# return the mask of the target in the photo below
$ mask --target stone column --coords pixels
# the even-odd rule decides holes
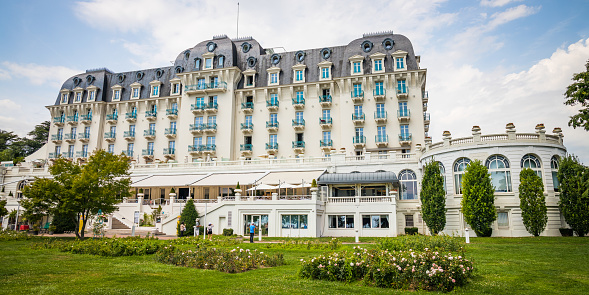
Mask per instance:
[[[481,129],[480,127],[475,125],[472,129],[473,141],[476,142],[480,142],[481,140]]]
[[[278,193],[272,193],[272,199],[273,201],[278,200]]]
[[[451,135],[450,131],[444,131],[443,134],[443,145],[446,147],[450,146]]]
[[[235,196],[235,200],[237,201],[241,200],[241,196],[242,190],[240,189],[236,189],[234,190]]]
[[[317,194],[318,188],[316,187],[311,187],[311,200],[313,201],[317,201],[318,197],[317,199]]]
[[[516,140],[516,131],[515,126],[513,123],[509,123],[507,124],[506,125],[506,131],[508,136],[508,140]]]

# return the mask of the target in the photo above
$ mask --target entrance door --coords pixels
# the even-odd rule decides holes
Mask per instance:
[[[256,225],[255,232],[254,236],[259,236],[259,229],[262,228],[262,235],[264,236],[268,236],[268,215],[244,215],[244,236],[245,236],[249,235],[249,226],[250,226],[252,222]]]
[[[178,191],[178,198],[181,199],[187,199],[189,195],[189,188],[179,188]]]

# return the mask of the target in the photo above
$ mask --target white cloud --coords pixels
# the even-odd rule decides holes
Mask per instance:
[[[540,7],[531,7],[524,5],[518,5],[520,6],[510,8],[502,12],[496,13],[491,16],[491,20],[486,27],[486,30],[492,30],[498,26],[512,21],[521,18],[531,15],[539,11]]]
[[[0,80],[7,80],[11,79],[11,77],[8,71],[5,70],[0,68]]]
[[[481,0],[480,4],[481,6],[496,7],[501,7],[513,2],[519,2],[523,0]]]
[[[21,105],[18,104],[11,100],[7,99],[0,99],[0,109],[3,111],[8,111],[8,112],[21,109]]]
[[[3,71],[8,77],[19,78],[25,78],[29,80],[32,85],[40,85],[47,84],[55,87],[59,87],[62,85],[63,81],[72,76],[81,72],[82,71],[60,66],[49,66],[39,65],[31,63],[27,64],[21,64],[10,62],[3,62],[1,66],[5,69],[0,68],[0,78]]]

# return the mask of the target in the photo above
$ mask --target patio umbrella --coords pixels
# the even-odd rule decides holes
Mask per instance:
[[[259,185],[258,185],[249,189],[248,190],[248,191],[259,190],[270,190],[277,189],[277,187],[275,186],[265,184],[261,184]]]

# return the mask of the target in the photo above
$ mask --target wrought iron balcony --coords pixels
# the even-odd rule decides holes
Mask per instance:
[[[253,145],[251,144],[241,144],[240,147],[240,151],[244,152],[245,151],[249,151],[251,152],[253,148]]]
[[[88,156],[88,152],[86,151],[77,151],[76,154],[76,158],[87,158]]]
[[[379,146],[384,146],[388,145],[389,140],[388,139],[388,135],[376,135],[375,138],[375,143]]]
[[[273,130],[275,130],[273,131],[278,130],[279,126],[279,122],[275,121],[266,121],[266,128],[271,131]]]
[[[148,157],[152,157],[154,154],[154,150],[152,149],[143,149],[142,152],[142,156]]]
[[[53,123],[55,123],[57,125],[63,125],[61,124],[65,123],[65,117],[59,116],[58,117],[54,117],[53,119]]]
[[[135,112],[129,112],[125,114],[126,119],[128,122],[132,122],[136,121],[137,117],[137,113]]]
[[[331,95],[321,95],[319,98],[320,105],[323,107],[327,107],[331,106],[332,100],[332,99]]]
[[[124,138],[128,140],[133,140],[135,137],[135,131],[124,131]]]
[[[222,81],[218,81],[220,82],[204,83],[200,83],[192,85],[186,85],[185,88],[185,92],[190,94],[191,93],[204,93],[215,92],[219,91],[222,92],[226,91],[227,87],[227,83]]]
[[[114,132],[106,132],[104,135],[105,140],[110,141],[114,141],[116,138],[116,133]]]
[[[196,104],[192,104],[191,107],[191,111],[196,114],[198,113],[202,113],[204,111],[205,107],[206,104],[202,103],[198,103]]]
[[[292,99],[292,104],[294,108],[298,108],[299,109],[304,108],[305,104],[305,100],[304,97],[297,97]]]
[[[156,130],[152,129],[147,129],[149,130],[144,130],[144,137],[148,138],[149,139],[154,138],[156,134]]]
[[[146,111],[145,113],[145,117],[149,120],[155,120],[157,117],[157,111]]]
[[[207,112],[217,112],[218,108],[218,103],[216,102],[211,102],[206,104],[204,109],[206,113]]]
[[[89,141],[90,137],[90,133],[82,132],[80,133],[78,133],[78,139],[83,142],[85,142]]]
[[[77,124],[78,122],[78,116],[76,115],[72,116],[67,116],[67,122],[70,124]]]
[[[332,121],[334,120],[330,117],[328,118],[319,118],[319,123],[321,127],[326,128],[330,128],[332,125]]]
[[[387,115],[388,115],[386,111],[376,111],[374,114],[375,121],[379,123],[383,123],[387,121]]]
[[[354,136],[353,139],[353,145],[357,147],[364,146],[366,142],[366,137],[364,136]]]
[[[85,115],[81,115],[81,122],[84,124],[90,124],[92,120],[92,116],[91,114],[87,114]]]
[[[304,129],[305,125],[305,120],[303,119],[293,119],[292,122],[292,126],[296,129]]]
[[[266,100],[266,105],[269,110],[277,110],[279,107],[279,101],[277,100],[268,100],[267,102]]]
[[[278,143],[266,143],[265,148],[268,153],[276,153],[278,150]]]
[[[245,111],[243,112],[249,112],[253,111],[254,105],[254,103],[252,102],[245,102],[241,104],[241,109]]]
[[[320,147],[323,148],[331,148],[333,145],[333,141],[331,140],[320,140]]]
[[[167,109],[166,111],[166,115],[170,118],[176,118],[178,115],[178,109],[174,108],[170,109]]]
[[[402,134],[399,134],[399,141],[401,145],[410,145],[412,140],[412,134],[410,133],[406,133]]]
[[[51,135],[51,140],[54,142],[61,142],[63,139],[63,135],[58,133],[59,134],[55,134]]]
[[[253,123],[249,122],[247,123],[241,123],[241,130],[244,132],[252,132],[253,130]]]
[[[397,112],[397,116],[400,122],[401,121],[409,121],[410,117],[410,110],[406,109],[407,110],[398,110]]]
[[[375,88],[373,91],[373,96],[375,100],[382,100],[386,98],[386,89],[382,88]]]
[[[351,92],[351,99],[355,102],[363,101],[364,97],[364,91],[360,90],[356,90]]]
[[[175,153],[175,148],[164,148],[163,150],[163,154],[166,155],[174,155]]]
[[[171,138],[176,137],[176,130],[177,132],[176,128],[166,128],[164,133],[166,136]]]
[[[118,120],[118,115],[116,114],[107,114],[106,117],[107,122],[112,123],[116,123]]]
[[[352,121],[356,124],[363,124],[365,120],[365,114],[363,113],[359,113],[355,114],[352,114]]]

